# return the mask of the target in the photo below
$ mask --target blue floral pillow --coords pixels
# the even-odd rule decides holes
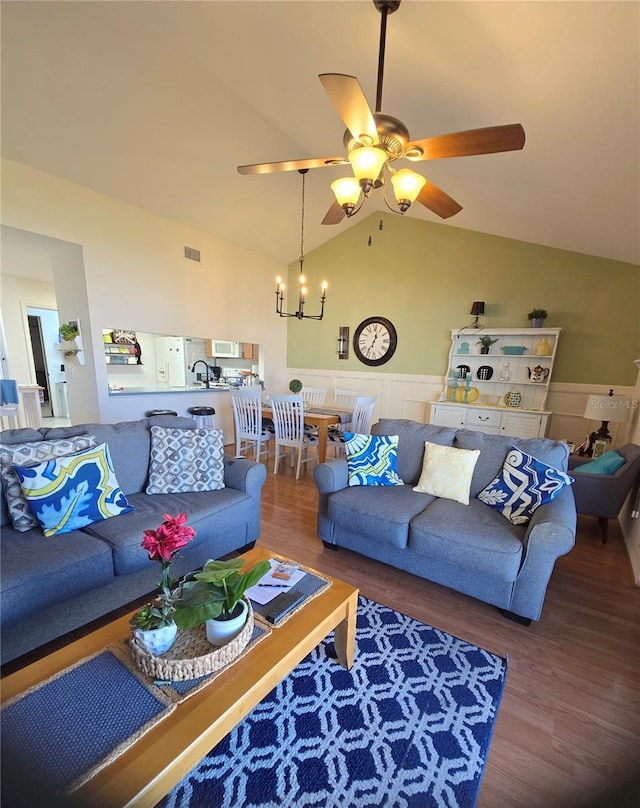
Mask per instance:
[[[129,504],[116,479],[108,447],[105,443],[76,454],[51,459],[34,466],[13,466],[30,508],[44,530],[45,537],[82,528],[95,522],[135,510]]]
[[[348,468],[348,486],[364,485],[387,486],[404,484],[398,475],[397,458],[398,436],[379,436],[367,435],[345,432],[345,450]]]
[[[477,495],[478,499],[501,512],[508,520],[517,525],[527,524],[537,508],[555,498],[562,489],[574,482],[573,478],[561,471],[549,466],[513,446],[504,462],[502,472]]]

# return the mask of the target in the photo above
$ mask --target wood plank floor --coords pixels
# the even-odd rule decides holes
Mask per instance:
[[[311,466],[298,482],[289,468],[281,463],[281,471],[275,478],[270,468],[263,494],[261,544],[358,586],[363,595],[510,659],[507,678],[477,808],[550,808],[572,806],[640,806],[640,717],[640,590],[633,585],[630,565],[617,524],[610,524],[609,544],[601,545],[597,520],[580,516],[576,547],[558,561],[548,589],[541,620],[527,628],[504,619],[496,608],[346,550],[326,550],[315,533],[317,498]]]

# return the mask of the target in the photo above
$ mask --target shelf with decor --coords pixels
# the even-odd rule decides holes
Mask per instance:
[[[137,365],[141,364],[139,346],[136,339],[135,332],[124,332],[116,330],[111,330],[103,329],[103,346],[106,364],[122,366],[131,365]]]
[[[430,422],[444,426],[453,426],[524,437],[543,436],[547,430],[550,413],[545,406],[561,329],[557,328],[473,329],[452,329],[445,384],[438,402],[431,402]],[[481,352],[481,337],[488,337],[488,353]]]

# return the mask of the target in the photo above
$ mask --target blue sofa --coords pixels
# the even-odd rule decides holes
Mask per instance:
[[[500,471],[509,450],[515,446],[545,463],[566,472],[569,453],[567,445],[544,438],[522,439],[443,427],[400,419],[382,419],[371,428],[374,435],[398,435],[398,472],[405,486],[348,486],[347,460],[340,458],[315,466],[314,476],[319,493],[317,531],[325,546],[336,549],[343,547],[474,597],[500,608],[506,616],[526,624],[540,618],[547,587],[556,559],[571,550],[575,542],[576,510],[571,487],[563,489],[554,500],[538,508],[527,525],[514,525],[499,512],[477,499],[477,495]],[[469,505],[411,490],[420,479],[425,441],[445,446],[481,450],[472,477]]]
[[[138,421],[109,424],[86,424],[65,428],[18,429],[6,430],[0,434],[0,443],[7,445],[64,438],[85,434],[93,434],[98,444],[108,444],[118,484],[135,510],[91,525],[86,528],[46,538],[40,528],[17,533],[8,516],[4,491],[0,510],[1,538],[0,566],[1,640],[3,664],[154,590],[160,578],[160,564],[150,561],[141,544],[144,529],[157,528],[165,514],[187,513],[189,525],[196,530],[196,537],[177,556],[171,571],[176,576],[201,567],[207,560],[252,547],[259,535],[261,490],[266,477],[266,466],[243,459],[224,458],[224,488],[214,491],[148,495],[144,492],[148,479],[151,445],[151,425],[192,430],[196,425],[193,419],[171,416],[155,416]]]

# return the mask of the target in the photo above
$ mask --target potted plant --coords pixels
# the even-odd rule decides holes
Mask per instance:
[[[543,321],[547,318],[548,314],[546,310],[542,308],[534,308],[526,315],[530,322],[531,327],[542,327]]]
[[[289,384],[289,389],[293,394],[297,394],[301,392],[303,386],[302,382],[298,379],[292,379]]]
[[[79,336],[79,329],[76,321],[70,321],[59,326],[59,333],[62,341],[61,348],[62,352],[65,357],[71,357],[77,355],[80,351],[74,339]]]
[[[163,653],[171,647],[177,634],[177,626],[174,618],[175,602],[170,575],[170,568],[177,553],[183,547],[195,536],[195,530],[185,525],[187,516],[184,512],[173,517],[165,513],[163,522],[156,530],[145,530],[142,546],[148,552],[150,560],[157,560],[161,563],[162,579],[158,584],[161,590],[151,603],[144,605],[130,620],[135,639],[144,646],[149,653],[156,655]]]
[[[179,628],[192,628],[203,623],[206,627],[207,639],[217,645],[222,645],[231,640],[241,631],[246,622],[248,614],[248,603],[243,597],[246,590],[257,583],[271,568],[267,561],[257,562],[254,567],[242,574],[240,572],[246,561],[240,557],[227,560],[209,560],[200,572],[190,573],[181,580],[176,593],[174,619]]]
[[[480,354],[489,354],[490,349],[491,345],[497,342],[498,340],[497,338],[495,339],[488,335],[484,335],[479,339],[477,344],[481,344]]]

